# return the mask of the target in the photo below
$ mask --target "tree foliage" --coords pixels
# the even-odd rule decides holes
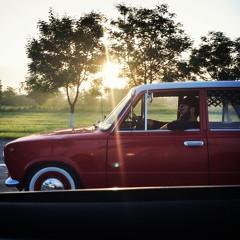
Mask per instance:
[[[240,38],[233,41],[220,32],[211,32],[206,36],[201,38],[202,42],[198,48],[192,49],[192,40],[182,29],[182,25],[174,21],[175,13],[168,13],[168,5],[164,4],[156,6],[152,9],[128,6],[117,3],[116,8],[119,14],[117,18],[110,21],[109,29],[105,27],[106,19],[102,14],[93,12],[81,15],[77,20],[66,15],[60,19],[50,8],[48,21],[39,20],[37,25],[39,32],[38,38],[29,39],[26,46],[26,52],[29,60],[28,67],[28,76],[22,85],[29,95],[40,105],[47,99],[60,91],[64,90],[70,109],[71,116],[74,112],[76,103],[84,92],[80,87],[84,81],[90,81],[89,93],[94,97],[101,96],[110,91],[103,84],[101,75],[97,74],[102,71],[103,65],[108,58],[117,62],[123,68],[120,76],[128,80],[128,87],[155,82],[166,82],[205,79],[223,80],[232,79],[239,79],[240,73]],[[109,45],[107,51],[101,40],[105,31],[109,33]],[[0,97],[9,96],[11,91],[2,92],[0,80]],[[190,51],[189,59],[183,59],[182,54]],[[71,120],[70,116],[70,126],[73,127]]]
[[[8,86],[6,89],[1,92],[0,105],[1,106],[10,106],[14,107],[29,106],[33,106],[35,103],[32,99],[28,98],[24,95],[21,95],[17,93],[16,89],[13,88]],[[1,84],[1,80],[0,82]]]
[[[192,46],[192,42],[182,29],[180,23],[175,23],[173,19],[175,15],[168,12],[168,6],[164,4],[157,6],[153,9],[129,7],[123,4],[119,4],[115,6],[119,12],[120,16],[117,20],[112,20],[110,32],[111,40],[111,54],[117,59],[120,64],[124,64],[122,74],[121,76],[127,78],[130,86],[135,86],[141,84],[151,83],[154,81],[162,82],[163,81],[171,82],[179,79],[178,68],[178,61],[181,57],[181,53],[188,50]]]
[[[28,83],[28,85],[31,80],[31,77],[27,77],[27,80],[26,82],[23,82],[21,84],[20,90],[24,90],[23,91],[27,90],[28,93],[27,97],[34,100],[39,106],[43,105],[46,101],[56,95],[57,93],[49,91],[44,92],[39,88],[33,87],[35,86],[26,85],[26,83],[27,81]]]
[[[3,88],[2,83],[0,79],[0,102],[1,104],[2,93],[3,95],[2,90],[2,86]]]
[[[91,74],[98,72],[104,62],[105,56],[105,50],[103,45],[99,39],[103,37],[103,28],[102,26],[103,16],[97,13],[92,12],[84,15],[78,19],[73,19],[66,15],[60,19],[59,17],[54,15],[53,11],[50,9],[48,22],[41,20],[38,22],[39,38],[29,39],[26,48],[27,56],[30,60],[28,67],[29,75],[25,83],[26,89],[29,92],[56,92],[63,88],[66,91],[67,99],[70,106],[70,113],[73,114],[74,112],[75,105],[78,99],[81,84],[89,79]]]
[[[1,80],[0,82],[0,101],[1,99],[0,103],[1,103],[0,105],[9,106],[15,106],[17,102],[16,101],[15,97],[17,96],[16,90],[13,88],[9,86],[7,86],[6,90],[2,90]]]
[[[202,37],[201,40],[202,41],[198,48],[192,50],[189,62],[189,70],[192,75],[192,78],[199,78],[205,80],[235,80],[240,79],[240,38],[238,38],[234,41],[227,37],[222,32],[218,32],[210,31],[207,36]]]

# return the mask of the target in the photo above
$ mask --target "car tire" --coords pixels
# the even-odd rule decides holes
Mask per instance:
[[[42,191],[63,190],[72,190],[76,189],[81,188],[76,176],[71,170],[67,168],[62,166],[52,165],[46,165],[37,168],[32,171],[27,180],[25,186],[25,191]]]

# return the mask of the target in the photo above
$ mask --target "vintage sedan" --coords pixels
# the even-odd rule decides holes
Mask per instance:
[[[6,186],[12,186],[17,187],[19,191],[33,191],[60,190],[88,188],[141,187],[166,186],[202,186],[225,185],[240,185],[240,81],[198,81],[194,82],[181,82],[150,84],[138,86],[130,90],[125,97],[103,121],[96,125],[85,127],[46,132],[20,138],[8,143],[4,148],[4,159],[8,170],[9,176],[5,182]],[[190,96],[198,100],[197,127],[175,130],[163,129],[162,126],[179,118],[180,110],[186,107],[193,111],[192,107],[182,105],[183,99]],[[150,126],[149,121],[156,123]]]

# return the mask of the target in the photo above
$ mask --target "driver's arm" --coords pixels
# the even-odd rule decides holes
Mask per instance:
[[[167,127],[168,123],[165,124],[161,127],[159,128],[162,130],[168,130],[168,125]]]

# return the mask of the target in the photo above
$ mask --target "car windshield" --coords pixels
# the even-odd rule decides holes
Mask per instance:
[[[105,119],[104,121],[99,124],[99,128],[102,130],[108,130],[112,125],[115,121],[119,115],[120,113],[126,105],[131,99],[131,98],[133,91],[132,89],[123,99],[112,111]]]

